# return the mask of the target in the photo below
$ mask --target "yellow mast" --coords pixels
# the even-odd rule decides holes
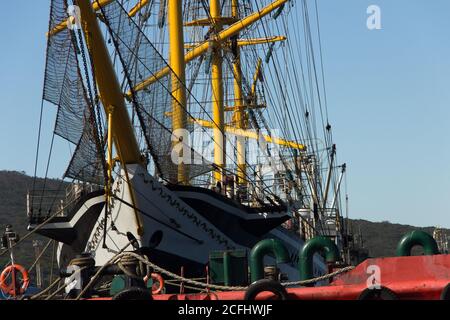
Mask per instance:
[[[240,53],[240,49],[236,42],[236,56],[233,62],[234,84],[234,89],[235,111],[234,115],[235,125],[237,129],[245,129],[245,113],[243,100],[242,85],[242,75]],[[238,184],[244,184],[246,180],[246,148],[245,141],[242,137],[238,137],[236,142],[237,156],[237,170]],[[238,20],[238,0],[232,0],[232,17]],[[235,36],[238,37],[239,33]]]
[[[138,145],[125,103],[123,95],[107,49],[105,43],[104,39],[97,21],[97,17],[89,0],[78,0],[77,3],[80,9],[81,15],[81,20],[87,43],[95,67],[95,75],[100,97],[106,113],[110,126],[109,130],[112,135],[120,161],[125,168],[127,164],[142,164],[142,159]],[[139,214],[135,209],[135,217],[138,229],[137,231],[139,235],[143,235],[143,224]],[[136,207],[135,195],[130,185],[130,192],[133,206]],[[110,162],[107,169],[111,171],[113,159],[108,156]],[[114,127],[114,131],[110,130]],[[129,183],[128,175],[127,182]]]
[[[186,129],[187,119],[186,105],[185,74],[184,47],[183,22],[182,19],[182,1],[174,0],[169,0],[168,5],[169,30],[170,48],[170,63],[172,71],[172,94],[174,98],[173,100],[172,113],[172,127],[174,133],[176,134],[178,130]],[[187,166],[182,162],[178,164],[177,180],[176,183],[180,183],[185,185],[189,184],[189,177]],[[177,138],[181,141],[174,142],[174,146],[179,143],[182,143],[182,136]]]
[[[214,163],[219,168],[214,171],[214,178],[215,182],[222,182],[223,178],[223,169],[225,166],[225,152],[224,113],[224,106],[223,81],[222,66],[223,60],[222,55],[222,51],[220,42],[216,42],[213,47],[211,63],[212,89],[212,109],[214,126],[213,130],[214,144]],[[216,34],[222,31],[221,12],[220,0],[210,0],[210,14],[212,21],[214,30]]]

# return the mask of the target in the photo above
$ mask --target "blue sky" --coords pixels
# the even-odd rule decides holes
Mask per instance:
[[[437,225],[450,227],[450,150],[449,145],[450,129],[450,18],[450,2],[446,0],[340,0],[319,0],[319,5],[330,120],[333,128],[340,161],[348,164],[348,189],[350,200],[350,217],[378,221],[385,220],[422,226]],[[45,33],[47,28],[49,2],[45,0],[4,1],[0,15],[0,39],[2,44],[0,54],[0,90],[2,113],[0,119],[0,169],[21,170],[33,174],[34,161],[45,57]],[[366,8],[373,3],[381,8],[382,30],[369,31],[366,27]],[[61,176],[67,163],[54,162],[49,175]],[[51,107],[47,105],[44,125],[48,130],[53,124]],[[68,150],[68,145],[58,141],[57,150]],[[43,145],[44,155],[49,145],[46,139]]]

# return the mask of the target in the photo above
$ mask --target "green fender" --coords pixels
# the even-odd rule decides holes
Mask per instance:
[[[318,236],[309,240],[305,243],[303,247],[300,251],[299,258],[299,262],[300,280],[306,280],[314,278],[313,267],[313,258],[315,253],[324,252],[325,256],[326,262],[331,263],[340,260],[340,254],[338,249],[334,242],[330,239],[322,236]]]
[[[411,256],[411,251],[414,246],[419,245],[423,247],[424,253],[426,255],[432,255],[439,254],[439,250],[437,244],[435,240],[432,236],[427,233],[423,231],[419,231],[415,230],[407,233],[401,239],[398,244],[396,254],[398,256]]]
[[[284,245],[280,240],[272,239],[266,239],[257,243],[252,249],[250,253],[250,265],[251,281],[252,283],[256,281],[264,278],[264,257],[269,254],[275,255],[277,263],[286,263],[290,261],[290,257],[288,251]]]

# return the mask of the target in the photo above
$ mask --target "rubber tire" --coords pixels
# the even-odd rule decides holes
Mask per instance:
[[[112,297],[112,300],[143,300],[141,301],[148,300],[152,300],[152,296],[149,290],[143,288],[135,287],[131,287],[133,288],[126,289],[118,293]]]
[[[247,289],[245,293],[244,300],[255,300],[258,294],[266,291],[274,293],[281,300],[289,300],[289,296],[285,288],[277,281],[266,279],[261,280],[257,281],[250,285]]]
[[[359,295],[358,300],[399,300],[399,298],[396,293],[389,289],[385,287],[381,287],[380,289],[371,289],[367,288]]]
[[[440,297],[440,300],[450,300],[450,283],[446,285],[443,290]]]

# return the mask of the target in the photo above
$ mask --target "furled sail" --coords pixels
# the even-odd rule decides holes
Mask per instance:
[[[74,31],[67,28],[56,33],[50,32],[68,19],[68,6],[66,0],[52,0],[47,49],[47,55],[43,99],[54,104],[58,107],[54,133],[76,145],[76,148],[69,166],[64,177],[100,184],[103,184],[103,171],[102,150],[99,142],[94,112],[87,96],[80,70],[77,54],[78,48]]]
[[[133,92],[133,100],[135,109],[139,117],[140,123],[145,135],[146,141],[159,175],[166,179],[172,180],[171,177],[176,177],[177,165],[171,161],[172,139],[172,118],[171,114],[173,99],[171,92],[171,86],[170,75],[163,77],[144,90]],[[160,70],[169,66],[155,47],[118,1],[114,1],[110,4],[101,8],[101,10],[124,68],[130,88],[133,88],[145,79],[154,75]],[[187,164],[190,179],[210,171],[212,167],[205,159],[191,148],[192,159],[201,159],[192,164]]]

